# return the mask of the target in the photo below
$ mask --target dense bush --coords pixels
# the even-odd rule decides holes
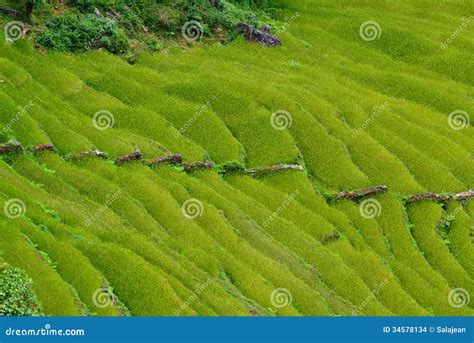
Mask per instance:
[[[93,49],[104,48],[115,54],[121,54],[129,50],[128,39],[134,39],[134,46],[141,45],[156,51],[163,47],[158,38],[179,38],[179,33],[184,24],[192,20],[200,23],[202,32],[199,36],[213,37],[214,32],[220,40],[225,39],[231,40],[236,36],[233,29],[238,22],[245,22],[257,26],[261,25],[263,20],[268,22],[274,10],[268,0],[236,0],[232,1],[220,0],[181,0],[177,1],[141,0],[74,0],[70,2],[71,9],[64,14],[46,21],[46,30],[36,39],[39,44],[50,49],[60,51],[80,52]]]
[[[113,53],[125,53],[128,49],[128,41],[123,31],[118,28],[114,20],[107,18],[100,18],[92,14],[88,14],[84,16],[80,14],[71,13],[66,15],[55,17],[46,24],[47,30],[37,38],[37,42],[41,45],[50,49],[60,51],[80,52],[96,48],[104,48]]]
[[[185,22],[192,20],[196,20],[202,24],[206,35],[210,34],[209,30],[220,28],[226,31],[230,30],[238,23],[244,21],[254,25],[258,25],[258,17],[266,16],[262,10],[267,9],[265,1],[231,1],[217,0],[213,1],[203,0],[160,1],[146,0],[117,0],[115,7],[120,14],[121,12],[120,25],[124,27],[130,35],[134,36],[142,30],[144,25],[149,31],[157,33],[162,32],[166,32],[168,37],[172,37]]]
[[[73,0],[72,3],[75,4],[86,7],[93,6],[112,6],[116,4],[118,2],[115,0]]]
[[[39,304],[36,296],[32,290],[32,281],[28,277],[25,272],[17,268],[8,266],[0,269],[0,316],[23,316],[40,315]]]

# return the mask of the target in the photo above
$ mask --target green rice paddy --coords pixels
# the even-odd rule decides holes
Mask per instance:
[[[0,262],[22,269],[33,282],[33,290],[45,315],[180,315],[184,316],[275,315],[301,316],[366,315],[474,315],[474,273],[474,201],[441,204],[428,200],[413,204],[403,201],[407,196],[425,192],[455,193],[474,188],[474,130],[471,124],[474,112],[474,7],[472,1],[322,1],[297,0],[289,2],[280,20],[288,25],[279,35],[284,45],[278,48],[266,48],[241,38],[228,45],[198,43],[187,49],[175,47],[156,54],[141,53],[135,66],[104,51],[73,54],[37,51],[26,38],[11,43],[0,39],[0,143],[15,140],[27,147],[48,143],[55,144],[56,152],[3,154],[0,161]],[[232,162],[250,169],[284,163],[300,163],[305,171],[286,170],[254,178],[242,173],[219,173],[218,168],[187,173],[173,165],[148,166],[138,161],[117,165],[111,160],[131,152],[138,147],[146,160],[180,152],[185,162],[211,161],[220,166]],[[387,185],[390,192],[371,198],[376,214],[368,216],[361,204],[347,200],[326,202],[326,195],[376,185]],[[69,158],[75,154],[93,149],[106,152],[110,158]],[[110,122],[105,128],[95,121],[97,113],[105,113]],[[375,38],[360,30],[368,21],[376,30]],[[286,120],[283,127],[274,120],[275,114]],[[12,200],[19,204],[20,213],[12,211]]]

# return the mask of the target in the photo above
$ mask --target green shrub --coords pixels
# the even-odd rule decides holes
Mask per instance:
[[[226,28],[231,28],[240,22],[247,22],[253,25],[258,25],[258,19],[256,13],[252,10],[239,7],[227,2],[223,2],[222,10],[218,10],[214,9],[209,11],[209,15],[208,20],[210,26],[215,27],[220,26]]]
[[[23,270],[14,267],[8,266],[0,269],[0,316],[24,316],[41,315],[38,300],[32,289],[32,281]]]
[[[114,20],[107,18],[99,18],[92,14],[84,15],[72,13],[66,15],[55,17],[46,23],[47,30],[37,38],[37,42],[44,47],[54,50],[65,52],[80,52],[92,49],[100,48],[104,48],[110,52],[118,54],[128,51],[128,41],[123,31],[118,28]]]
[[[198,21],[199,37],[215,37],[222,41],[231,41],[240,34],[234,29],[236,23],[245,22],[260,27],[263,21],[273,23],[271,19],[275,17],[277,5],[267,1],[185,0],[174,1],[138,0],[70,0],[65,12],[58,16],[54,14],[53,7],[58,4],[42,0],[28,0],[26,8],[26,16],[31,19],[33,12],[35,21],[40,26],[34,30],[42,32],[36,39],[37,43],[49,49],[64,52],[82,52],[88,50],[103,48],[114,54],[122,54],[129,51],[128,39],[134,39],[134,49],[147,49],[154,51],[162,49],[161,43],[150,45],[150,40],[161,39],[181,38],[181,31],[185,24],[191,21]]]
[[[74,4],[85,7],[95,6],[99,6],[103,7],[112,6],[116,4],[118,2],[115,0],[72,0],[74,1],[70,1]]]

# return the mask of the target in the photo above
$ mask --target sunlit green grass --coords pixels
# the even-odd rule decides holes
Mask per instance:
[[[467,26],[445,47],[441,47],[473,9],[469,2],[420,3],[400,1],[394,3],[296,0],[288,4],[280,18],[297,16],[280,35],[284,44],[278,49],[265,49],[240,38],[226,46],[197,44],[190,48],[171,47],[166,52],[139,55],[135,66],[101,50],[78,55],[36,51],[27,39],[12,44],[0,41],[0,144],[14,138],[26,147],[53,142],[57,152],[2,156],[0,162],[0,205],[12,198],[23,201],[26,211],[22,218],[12,219],[0,213],[0,259],[27,272],[46,315],[474,315],[473,303],[457,309],[448,304],[450,290],[461,287],[474,296],[473,236],[474,203],[438,205],[429,201],[405,206],[402,198],[420,192],[458,192],[474,188],[473,70],[472,65],[473,25]],[[172,166],[149,167],[137,162],[118,166],[111,160],[139,148],[147,159],[179,152],[187,162],[208,160],[218,164],[236,162],[249,169],[283,163],[300,163],[305,171],[285,171],[254,178],[240,174],[220,175],[216,170],[188,173]],[[381,208],[376,218],[363,218],[358,203],[346,200],[330,203],[325,198],[333,192],[367,187],[387,184],[390,193],[375,197]],[[118,300],[103,309],[94,303],[94,292],[109,285]],[[457,131],[450,127],[447,116],[458,109],[470,115],[471,125]],[[103,131],[93,127],[93,115],[102,109],[114,115],[114,126]],[[361,24],[375,20],[382,29],[378,39],[366,41],[358,34]],[[70,161],[65,155],[93,149],[108,152],[109,160],[91,158]],[[192,197],[202,205],[202,214],[191,220],[184,215],[182,205]],[[277,110],[291,115],[291,126],[276,131],[270,119]],[[274,306],[273,291],[284,288],[291,296],[285,307]]]

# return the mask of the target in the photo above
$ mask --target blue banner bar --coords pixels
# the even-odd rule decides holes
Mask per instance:
[[[219,343],[230,342],[270,342],[289,342],[293,343],[304,342],[431,342],[474,342],[474,318],[470,317],[300,317],[296,318],[282,317],[130,317],[114,318],[110,317],[0,317],[0,342],[160,342],[170,343],[193,342]]]

